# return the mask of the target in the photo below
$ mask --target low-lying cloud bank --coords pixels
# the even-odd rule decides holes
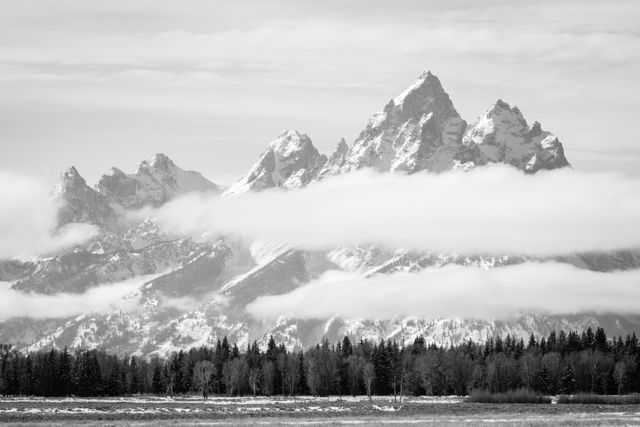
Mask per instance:
[[[4,172],[0,172],[0,259],[23,258],[45,254],[81,243],[97,235],[98,231],[97,227],[87,224],[69,224],[57,230],[57,213],[61,203],[50,196],[50,188],[35,179]]]
[[[568,169],[541,172],[530,176],[508,166],[496,165],[478,168],[469,172],[454,171],[440,174],[420,173],[411,175],[381,174],[365,171],[337,176],[296,191],[272,190],[229,198],[191,194],[167,204],[158,210],[140,213],[149,215],[168,232],[214,237],[231,233],[253,238],[280,241],[304,249],[323,249],[337,246],[367,243],[396,248],[465,254],[517,254],[535,256],[547,256],[590,251],[602,251],[640,247],[640,179],[611,173],[586,173]]]
[[[156,275],[143,275],[121,282],[101,285],[90,289],[81,294],[64,293],[49,295],[27,293],[11,289],[11,282],[0,282],[0,322],[15,317],[27,317],[36,319],[65,318],[79,315],[85,313],[94,313],[107,314],[119,310],[127,311],[136,309],[138,305],[135,293],[144,283],[158,276]]]
[[[398,273],[367,278],[351,273],[332,271],[318,279],[287,294],[261,297],[249,304],[245,310],[257,318],[274,318],[285,316],[309,319],[326,319],[333,317],[392,319],[401,316],[414,316],[428,318],[508,318],[521,312],[542,312],[550,314],[566,314],[582,312],[640,314],[640,270],[610,273],[603,273],[584,270],[565,264],[532,262],[518,265],[489,269],[451,265],[447,267],[427,269],[417,273]]]

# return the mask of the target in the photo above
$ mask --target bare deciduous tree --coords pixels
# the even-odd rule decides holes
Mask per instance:
[[[213,363],[207,360],[198,362],[194,365],[193,374],[193,383],[196,388],[200,390],[204,399],[207,399],[209,390],[210,382],[211,377],[215,367]]]
[[[372,403],[372,396],[371,392],[372,388],[372,384],[375,378],[375,372],[373,364],[370,362],[366,362],[363,366],[362,370],[362,374],[365,384],[370,403]]]

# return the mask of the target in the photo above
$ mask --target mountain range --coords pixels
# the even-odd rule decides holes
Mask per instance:
[[[40,320],[25,316],[0,322],[0,340],[29,351],[55,346],[100,347],[119,354],[162,355],[179,349],[211,344],[225,336],[243,346],[254,339],[264,344],[270,335],[289,347],[306,347],[325,337],[333,342],[346,334],[354,338],[411,340],[420,335],[437,344],[455,344],[468,339],[483,340],[494,334],[522,336],[547,334],[553,329],[578,329],[602,325],[610,335],[640,330],[640,317],[583,313],[563,317],[525,312],[510,320],[399,317],[392,320],[339,318],[308,320],[282,317],[275,321],[256,319],[243,311],[247,304],[260,296],[285,294],[330,270],[345,270],[366,276],[457,264],[489,269],[527,261],[526,257],[509,255],[464,257],[458,255],[364,246],[337,247],[326,251],[306,251],[274,242],[249,241],[231,236],[213,242],[164,232],[149,219],[139,219],[130,213],[144,207],[156,207],[189,192],[214,193],[226,198],[273,188],[295,191],[314,182],[367,167],[382,173],[431,171],[437,173],[455,169],[467,170],[493,163],[508,164],[527,173],[570,167],[560,140],[537,122],[529,125],[520,110],[499,99],[470,124],[461,118],[437,76],[425,71],[412,85],[374,114],[356,139],[349,145],[343,138],[329,155],[320,153],[307,135],[288,129],[271,141],[248,173],[228,188],[220,187],[197,172],[183,169],[162,153],[141,162],[130,175],[115,167],[107,171],[92,188],[74,166],[63,172],[52,195],[64,203],[57,216],[60,226],[70,223],[88,223],[99,227],[101,235],[80,246],[27,261],[0,260],[0,281],[10,281],[14,290],[38,294],[83,293],[101,284],[146,277],[141,288],[127,297],[136,308],[105,314],[88,312],[69,318]],[[640,251],[575,254],[556,259],[587,270],[608,271],[640,268]]]

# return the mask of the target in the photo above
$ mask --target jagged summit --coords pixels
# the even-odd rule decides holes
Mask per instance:
[[[60,174],[59,180],[55,187],[54,191],[54,195],[58,195],[63,193],[71,188],[82,187],[80,186],[86,185],[86,181],[79,173],[75,166],[71,166]]]
[[[79,179],[84,181],[84,180],[80,175],[78,171],[75,166],[72,165],[61,174],[61,176],[65,179],[71,180],[75,180]]]
[[[316,178],[318,180],[323,178],[326,176],[330,176],[339,173],[340,167],[344,164],[346,157],[349,152],[349,147],[343,136],[334,151],[329,155],[325,164],[318,174]]]
[[[563,148],[557,137],[548,132],[543,131],[539,122],[535,122],[532,127],[528,125],[521,111],[516,107],[510,107],[508,103],[498,99],[490,108],[477,119],[475,123],[468,128],[463,138],[462,143],[466,151],[466,160],[476,166],[491,163],[506,163],[528,172],[535,172],[541,169],[552,169],[570,165],[565,157]]]
[[[428,71],[420,76],[417,80],[398,96],[389,101],[381,112],[374,114],[349,150],[340,166],[335,173],[342,173],[361,168],[368,167],[381,171],[389,171],[400,170],[410,172],[426,169],[436,171],[451,169],[454,163],[455,144],[459,143],[467,124],[460,117],[448,95],[435,75]]]
[[[418,336],[444,345],[508,333],[537,332],[574,324],[579,329],[596,317],[525,317],[514,322],[446,319],[422,319],[400,316],[395,320],[334,318],[327,321],[283,318],[273,323],[250,316],[244,309],[252,299],[291,291],[330,270],[342,270],[365,277],[454,265],[481,268],[496,268],[526,261],[523,257],[506,254],[501,257],[470,257],[360,245],[308,251],[287,247],[277,242],[253,242],[228,236],[213,244],[156,226],[152,221],[124,220],[129,210],[149,205],[157,206],[186,191],[215,191],[218,187],[197,173],[180,169],[167,155],[158,153],[139,163],[131,174],[114,167],[108,170],[92,190],[73,166],[61,174],[57,197],[63,200],[59,223],[85,222],[99,225],[105,233],[85,245],[26,266],[0,265],[0,280],[15,280],[15,290],[45,293],[80,292],[105,283],[113,283],[147,274],[160,275],[143,284],[141,291],[127,296],[127,303],[137,304],[135,309],[112,314],[88,313],[74,318],[37,321],[0,322],[0,341],[16,343],[20,352],[52,347],[100,347],[112,352],[147,357],[213,344],[223,335],[243,346],[255,339],[264,344],[271,334],[287,346],[307,345],[325,338],[333,341],[345,335],[374,341],[388,337],[409,341]],[[379,113],[374,114],[351,146],[342,138],[328,157],[319,153],[309,137],[295,130],[285,130],[269,143],[249,172],[225,194],[234,194],[276,187],[290,189],[301,187],[315,180],[369,166],[380,171],[437,172],[498,162],[510,164],[529,172],[568,165],[561,142],[537,122],[529,125],[520,110],[499,99],[469,127],[459,115],[437,76],[426,71],[402,93],[388,101]],[[558,261],[595,271],[637,269],[640,265],[640,251],[621,251],[613,253],[572,255]],[[631,331],[640,329],[640,318],[600,317],[604,324]],[[170,300],[197,301],[197,305],[181,308]]]
[[[529,126],[520,110],[499,99],[470,126],[460,116],[437,76],[427,70],[403,92],[388,102],[380,112],[375,113],[350,147],[343,138],[327,159],[318,154],[308,137],[294,130],[284,131],[273,141],[247,175],[231,187],[225,194],[236,194],[251,190],[260,190],[273,187],[296,188],[313,181],[363,168],[371,168],[378,171],[400,171],[412,173],[424,170],[440,172],[458,168],[466,169],[490,163],[506,163],[528,172],[567,166],[562,145],[555,136],[542,130],[538,121]]]
[[[95,188],[99,192],[107,197],[111,203],[125,209],[136,209],[147,205],[158,206],[178,195],[193,191],[219,191],[218,186],[205,178],[198,172],[181,169],[165,154],[157,153],[150,158],[139,163],[135,174],[126,174],[119,169],[113,167],[101,177]]]
[[[80,222],[97,225],[104,229],[111,230],[117,228],[118,222],[116,214],[105,197],[89,187],[85,180],[74,166],[71,166],[62,173],[59,181],[56,185],[54,191],[54,197],[63,202],[58,212],[58,221],[59,225],[64,225],[69,223]]]
[[[136,174],[148,173],[151,169],[155,169],[159,170],[168,171],[176,167],[173,161],[166,155],[162,153],[155,153],[150,159],[141,161],[138,165],[136,172]]]
[[[240,194],[251,190],[256,191],[276,187],[280,187],[289,189],[298,188],[307,184],[314,178],[326,161],[326,157],[318,152],[308,136],[295,130],[285,130],[279,134],[277,138],[269,143],[267,148],[247,174],[240,180],[234,184],[226,191],[225,195]]]
[[[433,74],[429,71],[424,71],[414,83],[398,96],[392,100],[394,105],[399,109],[405,118],[421,116],[423,114],[432,112],[438,115],[459,117],[458,113],[455,109],[448,95],[444,90],[438,77]]]
[[[299,133],[297,130],[285,130],[278,134],[276,139],[269,143],[269,148],[283,156],[290,156],[298,152],[303,152],[309,149],[313,150],[315,148],[307,135]]]

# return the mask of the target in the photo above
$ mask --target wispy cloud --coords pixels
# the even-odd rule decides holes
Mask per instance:
[[[44,254],[81,243],[97,235],[98,231],[97,227],[86,224],[70,224],[57,229],[57,214],[61,202],[52,198],[50,194],[50,187],[35,179],[19,175],[0,172],[0,259],[13,258],[23,258],[31,256]]]
[[[609,150],[632,149],[638,138],[632,124],[640,101],[627,95],[640,86],[640,38],[637,30],[638,2],[634,0],[602,1],[538,1],[527,4],[497,0],[372,2],[360,1],[321,3],[278,0],[266,2],[148,1],[111,1],[104,4],[74,0],[62,3],[39,3],[35,14],[32,2],[7,2],[0,17],[0,109],[3,113],[2,139],[10,141],[0,164],[43,172],[31,159],[40,154],[57,173],[73,155],[82,160],[89,179],[120,161],[123,149],[137,157],[161,150],[175,153],[177,140],[189,165],[211,176],[244,172],[249,162],[280,129],[294,127],[308,133],[322,150],[330,150],[342,136],[351,141],[364,126],[366,118],[407,86],[425,68],[438,74],[461,114],[470,122],[498,97],[522,107],[530,121],[538,120],[561,137],[571,160],[571,149]],[[638,167],[612,159],[604,166],[638,175]],[[574,165],[599,171],[603,165],[575,160]],[[95,147],[114,147],[95,157]]]
[[[147,281],[157,277],[157,275],[136,276],[137,277],[121,282],[106,284],[94,287],[81,294],[63,293],[51,295],[28,293],[11,289],[11,283],[0,282],[0,322],[15,317],[26,317],[38,319],[65,318],[87,313],[111,313],[117,310],[133,310],[139,307],[135,292]]]
[[[518,265],[492,269],[457,266],[427,269],[417,273],[398,273],[365,278],[356,274],[331,271],[314,281],[287,294],[261,297],[248,305],[246,311],[259,318],[276,318],[280,316],[325,319],[335,317],[391,319],[401,316],[475,318],[507,318],[518,313],[533,311],[554,314],[567,314],[583,312],[638,314],[640,310],[637,302],[640,298],[640,271],[605,273],[588,271],[564,264],[552,263],[527,263]]]
[[[547,256],[589,251],[601,251],[640,247],[640,179],[609,173],[587,173],[566,169],[527,175],[511,167],[497,165],[478,168],[469,172],[454,171],[440,174],[420,173],[411,175],[395,174],[378,174],[366,171],[337,176],[296,191],[273,190],[227,198],[193,194],[176,200],[155,211],[142,211],[168,231],[194,235],[215,237],[226,234],[237,234],[256,239],[275,240],[306,249],[320,249],[338,246],[369,243],[388,247],[474,255],[479,254]]]

